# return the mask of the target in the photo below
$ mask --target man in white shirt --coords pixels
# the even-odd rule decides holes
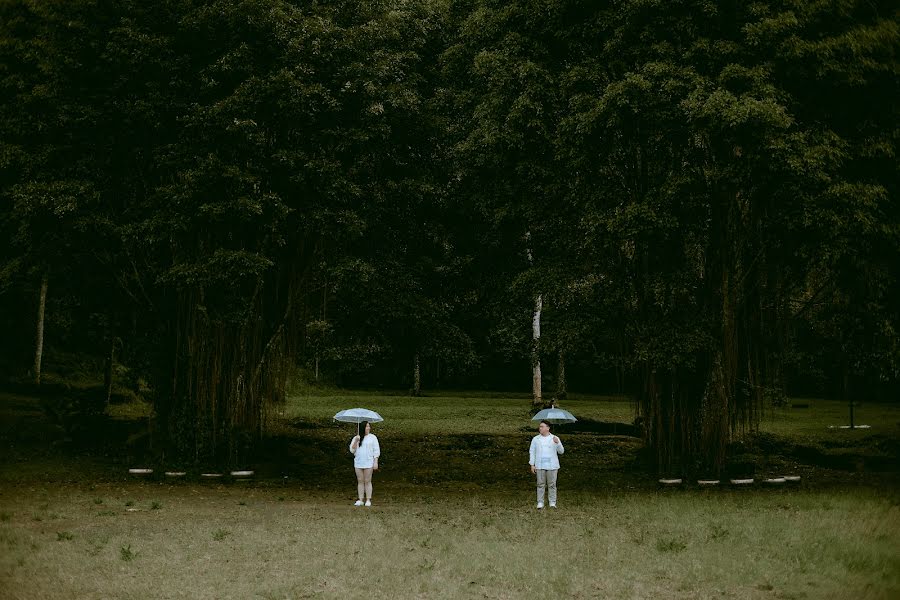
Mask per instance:
[[[537,508],[541,510],[544,506],[544,495],[545,487],[549,488],[548,492],[550,508],[556,508],[557,496],[557,476],[560,465],[558,456],[564,453],[563,445],[557,436],[550,435],[550,424],[542,420],[539,425],[539,434],[532,439],[529,454],[529,463],[532,471],[537,477]]]

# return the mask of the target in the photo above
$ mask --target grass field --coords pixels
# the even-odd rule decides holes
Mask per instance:
[[[0,598],[559,598],[900,598],[900,496],[896,466],[881,459],[895,457],[900,411],[891,406],[861,406],[859,420],[874,425],[871,430],[848,432],[827,429],[846,420],[842,405],[815,400],[808,409],[773,411],[763,420],[764,444],[747,450],[759,458],[760,476],[789,469],[805,477],[799,488],[657,490],[653,476],[639,467],[640,442],[632,437],[575,430],[560,434],[566,446],[560,477],[560,508],[535,511],[532,476],[527,472],[527,444],[532,432],[523,398],[461,395],[424,398],[351,394],[294,398],[273,419],[272,436],[264,450],[256,481],[225,484],[128,480],[129,453],[70,446],[44,424],[38,408],[26,397],[0,396],[0,444],[9,451],[0,465]],[[383,452],[372,509],[351,507],[356,488],[346,447],[353,426],[332,423],[330,417],[339,409],[362,405],[379,411],[387,421],[376,426]],[[566,407],[587,422],[631,422],[631,405],[623,398],[583,397],[566,402]],[[141,407],[129,406],[113,410],[124,425],[141,416]],[[835,468],[808,463],[804,457],[826,458],[852,456]]]

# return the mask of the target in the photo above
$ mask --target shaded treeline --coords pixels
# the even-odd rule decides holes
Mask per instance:
[[[55,356],[97,356],[109,394],[114,380],[139,390],[154,401],[153,443],[158,452],[191,463],[240,463],[263,433],[267,409],[283,399],[288,378],[389,388],[486,387],[534,391],[536,406],[578,390],[632,393],[660,470],[718,472],[732,437],[755,426],[760,410],[791,392],[875,398],[897,391],[900,230],[897,201],[898,29],[896,10],[887,2],[493,1],[261,2],[257,0],[134,2],[9,0],[0,7],[0,234],[5,239],[0,274],[4,371],[36,380]]]

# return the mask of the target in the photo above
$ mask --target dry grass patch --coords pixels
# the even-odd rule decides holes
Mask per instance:
[[[8,511],[12,502],[27,511],[42,503],[66,516],[54,528],[17,516],[0,526],[0,596],[12,598],[364,598],[367,588],[378,597],[417,598],[537,598],[552,589],[556,597],[677,598],[846,598],[850,588],[858,599],[889,599],[900,593],[900,499],[895,494],[870,490],[828,491],[633,493],[598,490],[596,494],[562,492],[558,511],[534,511],[530,494],[445,492],[425,499],[405,488],[384,490],[373,509],[354,508],[341,494],[249,487],[238,489],[223,486],[131,484],[107,487],[105,497],[161,498],[161,511],[123,512],[114,518],[98,518],[90,508],[90,493],[73,486],[46,494],[23,488],[0,496],[0,510]],[[57,543],[58,531],[71,536]]]

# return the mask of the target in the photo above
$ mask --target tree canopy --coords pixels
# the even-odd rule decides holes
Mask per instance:
[[[288,377],[320,378],[343,385],[405,387],[417,394],[439,385],[527,390],[529,364],[543,361],[548,395],[564,397],[567,389],[631,393],[660,471],[718,471],[733,437],[754,428],[761,410],[791,393],[880,396],[900,382],[900,213],[897,198],[900,78],[898,10],[888,2],[488,0],[382,0],[364,3],[238,0],[139,2],[9,0],[0,5],[0,227],[0,305],[9,339],[0,360],[11,378],[24,375],[32,364],[38,296],[46,297],[48,350],[104,357],[120,344],[117,360],[155,403],[154,445],[159,452],[193,462],[238,463],[263,434],[267,408],[283,400]],[[536,297],[542,318],[540,343],[531,336]]]

